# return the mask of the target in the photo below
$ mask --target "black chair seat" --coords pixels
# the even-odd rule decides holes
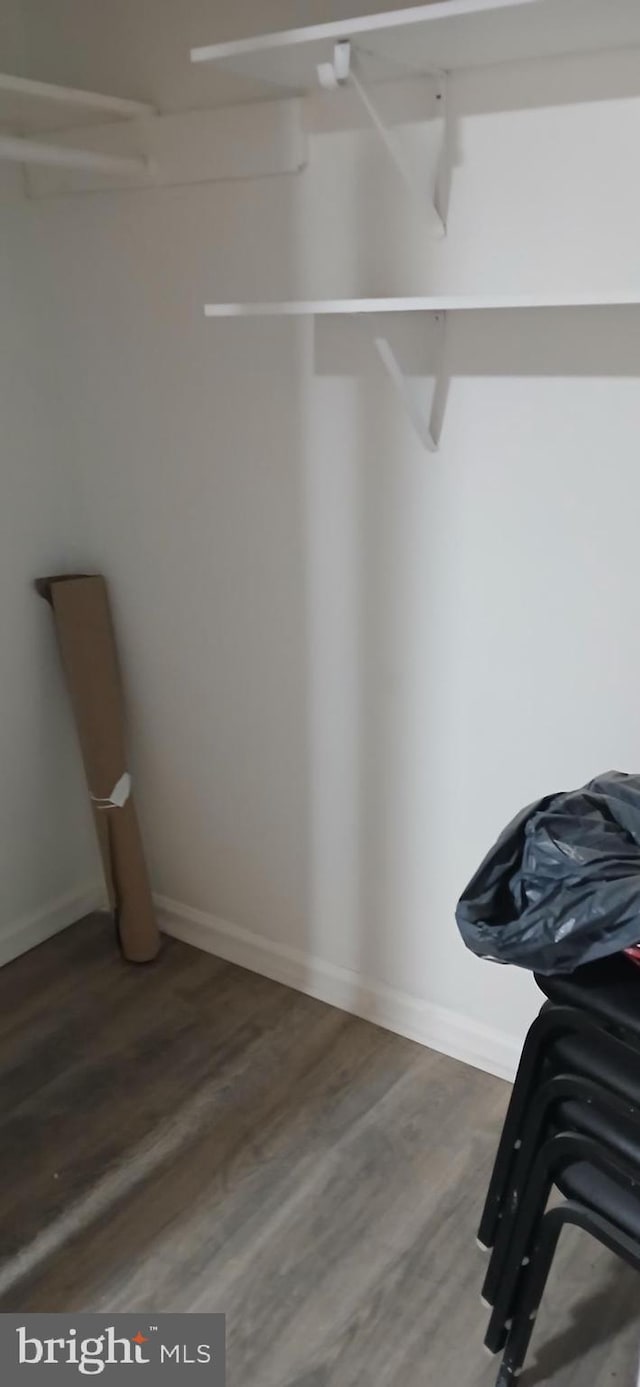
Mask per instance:
[[[613,1027],[631,1034],[640,1039],[640,970],[631,961],[619,953],[583,966],[569,974],[535,975],[537,985],[548,999],[555,1004],[568,1005],[587,1011],[609,1028]]]
[[[610,1117],[594,1106],[573,1099],[558,1103],[553,1125],[556,1130],[580,1132],[597,1140],[606,1148],[610,1148],[630,1162],[638,1165],[639,1173],[639,1197],[640,1195],[640,1122],[636,1124],[617,1122],[613,1125]]]
[[[578,1162],[564,1169],[557,1182],[558,1187],[566,1198],[578,1200],[607,1219],[634,1239],[640,1240],[640,1184],[636,1194],[618,1184],[614,1179],[585,1162]]]
[[[588,1076],[605,1088],[629,1098],[640,1107],[640,1054],[630,1048],[627,1056],[621,1046],[612,1054],[598,1037],[591,1038],[585,1035],[573,1033],[563,1036],[554,1043],[550,1056],[550,1063],[555,1073],[576,1073]],[[637,983],[640,990],[640,969]]]

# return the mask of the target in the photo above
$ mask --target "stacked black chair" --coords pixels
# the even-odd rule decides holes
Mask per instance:
[[[492,1251],[482,1294],[492,1313],[484,1344],[493,1352],[505,1350],[497,1387],[513,1383],[521,1371],[537,1311],[560,1232],[567,1222],[576,1224],[640,1270],[640,969],[618,954],[565,975],[535,977],[547,1000],[526,1039],[494,1166],[478,1234],[479,1244]],[[547,1199],[555,1185],[565,1200],[547,1212]]]

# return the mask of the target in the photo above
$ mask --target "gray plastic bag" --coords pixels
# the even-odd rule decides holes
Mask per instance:
[[[523,967],[544,974],[571,972],[579,966],[635,945],[640,939],[640,776],[608,771],[579,790],[547,796],[526,808],[507,826],[474,875],[457,904],[456,920],[465,945],[478,956]]]

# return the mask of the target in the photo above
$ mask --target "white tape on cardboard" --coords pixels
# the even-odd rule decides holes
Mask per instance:
[[[96,806],[101,809],[107,809],[115,807],[122,808],[126,803],[130,795],[132,782],[130,772],[124,772],[115,785],[109,797],[98,797],[91,794],[91,799]]]

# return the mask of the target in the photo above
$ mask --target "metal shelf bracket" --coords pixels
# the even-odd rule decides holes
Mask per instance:
[[[383,365],[401,400],[412,425],[424,448],[431,453],[437,453],[439,449],[444,400],[446,393],[446,381],[444,368],[446,321],[445,313],[434,314],[438,334],[436,367],[429,411],[424,410],[413,388],[404,374],[388,338],[380,335],[373,337],[374,344]]]
[[[427,196],[423,187],[418,184],[413,170],[409,167],[400,150],[394,135],[380,111],[370,86],[363,76],[357,53],[349,40],[335,43],[333,60],[316,65],[320,85],[327,90],[334,90],[348,85],[356,94],[395,168],[412,196],[418,199],[422,210],[428,213],[433,235],[441,237],[446,236],[446,224],[444,218],[444,209],[439,206],[438,184],[440,180],[438,174],[445,158],[449,143],[446,74],[440,70],[432,74],[437,84],[436,96],[442,121],[442,141],[435,181],[436,191],[433,200]]]

